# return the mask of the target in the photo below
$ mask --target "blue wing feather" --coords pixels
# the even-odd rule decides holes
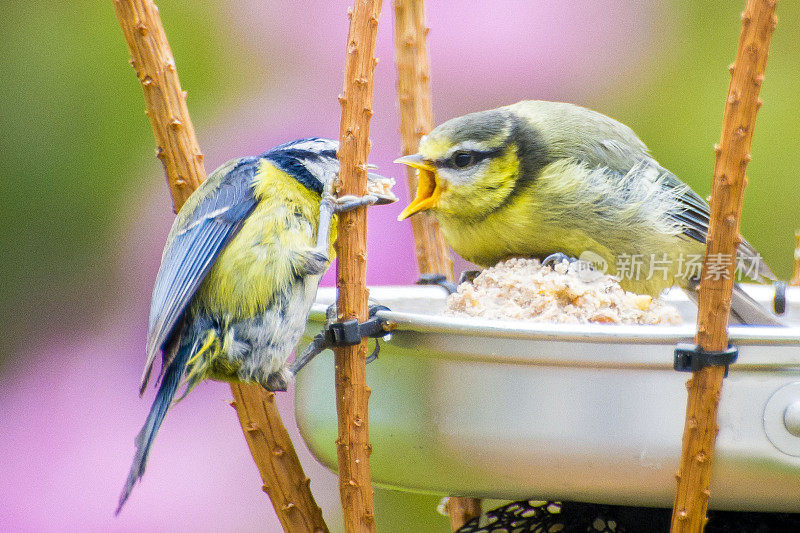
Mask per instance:
[[[257,203],[251,186],[259,165],[259,158],[244,158],[227,163],[214,172],[189,200],[179,214],[173,226],[157,277],[152,299],[147,341],[147,360],[141,383],[140,394],[144,391],[150,376],[156,356],[171,337],[175,328],[193,297],[224,247],[238,231]]]

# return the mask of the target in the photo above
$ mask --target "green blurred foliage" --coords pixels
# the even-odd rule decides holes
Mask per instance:
[[[381,533],[406,533],[411,532],[446,533],[450,531],[449,518],[438,513],[437,508],[442,498],[437,496],[405,492],[381,488],[376,488],[374,492],[374,502],[376,514],[376,523]]]
[[[110,283],[115,236],[123,223],[119,213],[130,212],[131,187],[143,192],[146,184],[132,181],[160,175],[150,126],[144,113],[143,99],[111,1],[59,2],[4,0],[0,9],[5,30],[0,33],[0,67],[5,82],[0,85],[0,162],[3,174],[0,198],[0,248],[3,252],[0,297],[1,337],[0,363],[26,333],[33,332],[45,319],[47,326],[69,328],[86,320],[86,310],[74,307],[102,297],[102,288]],[[222,9],[216,2],[164,0],[158,3],[184,85],[188,89],[194,121],[202,123],[216,107],[222,107],[226,99],[242,90],[251,75],[241,67],[242,52],[209,21],[220,17]],[[144,167],[132,176],[135,166]]]

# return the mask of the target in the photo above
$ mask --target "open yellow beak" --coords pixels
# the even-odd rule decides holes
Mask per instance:
[[[417,213],[434,207],[437,205],[442,192],[442,188],[436,178],[436,168],[430,162],[426,161],[418,154],[403,156],[393,162],[397,163],[401,163],[419,170],[417,191],[415,199],[404,209],[398,217],[398,221],[403,220]]]

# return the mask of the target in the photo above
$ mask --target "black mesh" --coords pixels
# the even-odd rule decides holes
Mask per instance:
[[[614,506],[573,502],[532,501],[517,501],[487,512],[463,525],[456,533],[651,533],[669,533],[671,509]],[[776,533],[800,531],[800,514],[710,511],[705,533]]]

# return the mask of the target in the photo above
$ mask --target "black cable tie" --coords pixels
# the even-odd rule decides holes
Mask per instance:
[[[773,285],[775,292],[773,300],[773,309],[777,315],[783,315],[786,310],[786,297],[787,283],[784,281],[774,281]]]
[[[725,377],[728,376],[729,365],[737,361],[738,355],[738,347],[731,345],[725,350],[709,352],[702,350],[698,345],[686,343],[677,343],[674,354],[674,369],[677,371],[690,372],[694,372],[708,366],[725,366]]]
[[[426,273],[420,275],[420,277],[415,284],[422,285],[437,285],[443,288],[450,294],[457,292],[457,285],[450,281],[448,281],[446,275],[435,273]]]
[[[329,346],[334,347],[341,347],[358,345],[363,338],[382,338],[390,332],[386,326],[388,321],[380,319],[375,316],[378,311],[389,311],[388,307],[380,305],[371,305],[369,311],[370,319],[360,324],[357,319],[331,323],[326,326],[326,334]]]

